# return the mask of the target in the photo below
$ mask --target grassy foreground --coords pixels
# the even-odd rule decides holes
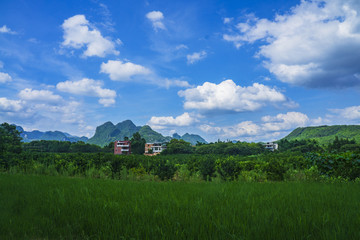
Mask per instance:
[[[277,183],[244,183],[240,182],[218,183],[123,181],[43,176],[16,175],[0,174],[0,239],[360,239],[360,183],[338,183],[334,184],[281,182]]]

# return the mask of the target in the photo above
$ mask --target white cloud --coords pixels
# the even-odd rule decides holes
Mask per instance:
[[[237,48],[246,43],[253,43],[260,40],[261,45],[257,55],[265,58],[264,66],[282,82],[309,87],[322,87],[333,88],[360,85],[359,77],[360,71],[360,52],[353,49],[360,49],[360,2],[356,0],[316,0],[312,1],[303,1],[298,5],[290,9],[288,13],[277,15],[273,21],[266,19],[260,19],[250,16],[247,22],[240,23],[235,26],[237,34],[224,34],[223,38],[227,41],[233,42]]]
[[[165,82],[165,87],[168,88],[172,87],[173,86],[180,87],[184,87],[184,88],[192,86],[186,81],[175,79],[167,79],[166,77]]]
[[[168,116],[159,117],[153,116],[148,123],[152,128],[157,129],[162,129],[166,127],[168,127],[179,126],[177,127],[189,126],[196,122],[197,122],[197,118],[193,116],[192,116],[187,112],[185,112],[185,113],[176,117]]]
[[[12,78],[8,73],[0,72],[0,83],[4,83],[12,81]]]
[[[205,58],[207,55],[206,51],[202,51],[200,52],[195,52],[192,54],[188,54],[187,57],[187,63],[190,64],[194,64],[194,63],[199,61]]]
[[[227,24],[232,22],[233,20],[233,18],[231,18],[225,17],[223,20],[224,24]]]
[[[102,63],[100,72],[103,73],[109,74],[110,79],[116,81],[128,81],[132,79],[130,78],[136,75],[147,75],[151,74],[151,70],[143,66],[129,62],[123,62],[119,60],[110,60],[106,63]]]
[[[179,44],[181,45],[177,45],[175,48],[175,50],[188,49],[188,46],[184,44]]]
[[[166,28],[163,22],[164,17],[162,12],[160,11],[153,11],[146,14],[147,19],[149,19],[152,23],[154,30],[157,31],[159,29],[165,30]]]
[[[17,33],[13,31],[5,25],[4,24],[1,28],[0,26],[0,33],[2,33],[15,34]]]
[[[0,98],[0,122],[9,122],[20,125],[28,129],[36,129],[44,131],[53,130],[58,130],[70,132],[76,132],[76,135],[89,135],[89,128],[85,121],[84,112],[80,103],[76,101],[67,101],[47,90],[38,90],[26,89],[18,93],[19,99],[14,99],[14,100],[3,97]]]
[[[19,111],[23,109],[23,103],[19,100],[10,100],[6,98],[2,97],[1,99],[0,97],[0,112],[15,112]]]
[[[98,30],[93,28],[85,17],[84,15],[76,15],[67,19],[66,19],[62,25],[64,32],[64,40],[62,44],[63,46],[72,48],[79,49],[85,46],[86,50],[82,53],[84,57],[96,56],[100,57],[104,57],[108,54],[113,54],[117,55],[120,53],[115,48],[115,44],[110,39],[104,38]]]
[[[22,100],[38,102],[43,102],[58,103],[63,100],[61,96],[57,95],[54,95],[53,92],[52,92],[48,90],[33,90],[29,88],[28,88],[21,90],[18,95]]]
[[[226,80],[218,84],[206,82],[203,85],[181,91],[178,92],[178,95],[185,98],[184,109],[196,109],[204,111],[232,111],[237,112],[254,111],[268,105],[283,105],[293,101],[288,100],[287,97],[277,90],[255,82],[252,86],[244,87],[236,85],[232,80]]]
[[[98,102],[106,107],[110,106],[114,104],[115,104],[115,99],[111,98],[100,98]]]
[[[251,121],[244,121],[232,126],[217,127],[205,124],[200,126],[200,130],[207,133],[219,136],[225,138],[240,138],[244,140],[260,140],[264,141],[271,140],[277,140],[273,138],[275,137],[284,136],[289,133],[289,131],[294,129],[298,127],[303,127],[311,124],[312,120],[309,119],[307,115],[299,112],[288,112],[285,114],[279,114],[275,116],[265,116],[261,118],[262,123],[258,124]]]
[[[298,127],[303,127],[307,125],[310,121],[307,115],[304,114],[299,112],[289,112],[285,114],[279,114],[275,116],[266,116],[262,117],[262,121],[264,122],[262,125],[262,129],[266,131],[280,131],[287,130]]]
[[[352,106],[342,109],[330,109],[330,111],[337,114],[337,117],[344,118],[342,119],[355,120],[360,120],[360,106]]]
[[[58,83],[56,87],[60,91],[71,93],[77,95],[87,96],[100,97],[99,103],[107,107],[108,106],[115,103],[116,92],[113,90],[102,88],[103,84],[101,81],[97,81],[92,79],[84,78],[78,81],[67,81]]]

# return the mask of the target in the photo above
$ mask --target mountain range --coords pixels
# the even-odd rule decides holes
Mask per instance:
[[[115,125],[111,122],[107,122],[97,127],[94,136],[88,140],[88,143],[95,144],[102,146],[104,146],[113,141],[118,140],[122,140],[126,137],[131,138],[134,133],[139,132],[142,137],[148,142],[165,142],[169,141],[173,138],[182,139],[195,145],[198,141],[202,143],[207,143],[200,135],[191,134],[185,133],[182,137],[176,133],[172,137],[168,136],[164,136],[161,134],[153,130],[150,126],[146,125],[142,126],[137,126],[130,120],[126,120]]]
[[[356,142],[360,143],[360,125],[338,125],[328,126],[324,126],[310,127],[301,127],[297,128],[284,138],[288,140],[296,140],[313,139],[317,140],[321,144],[327,144],[331,142],[335,139],[335,136],[338,136],[340,138],[355,139]]]
[[[135,132],[139,132],[142,137],[148,142],[167,142],[174,138],[177,139],[182,139],[194,145],[198,142],[207,143],[201,136],[187,133],[182,136],[178,135],[177,133],[173,134],[173,137],[163,135],[151,129],[151,127],[147,125],[141,126],[137,126],[130,120],[126,120],[115,125],[110,121],[103,124],[97,127],[94,136],[89,139],[86,137],[80,137],[74,136],[64,132],[58,131],[50,131],[42,132],[37,130],[33,131],[26,131],[20,126],[16,126],[17,130],[20,132],[20,136],[23,138],[23,142],[29,142],[37,140],[48,140],[67,141],[74,142],[81,141],[102,146],[104,146],[116,140],[122,140],[126,137],[131,138]]]
[[[20,133],[20,137],[24,138],[23,139],[23,142],[29,142],[37,140],[47,140],[66,141],[75,142],[80,141],[87,142],[89,138],[85,137],[80,137],[74,136],[64,132],[58,131],[50,131],[42,132],[37,130],[31,131],[24,131],[24,129],[20,126],[16,126],[16,128]]]

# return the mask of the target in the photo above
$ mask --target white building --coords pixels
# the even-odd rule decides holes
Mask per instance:
[[[278,149],[278,144],[273,142],[268,142],[264,144],[266,150],[267,149],[271,151],[279,150]]]

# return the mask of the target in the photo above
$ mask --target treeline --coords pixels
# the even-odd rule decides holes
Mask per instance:
[[[53,141],[41,140],[39,141],[34,141],[27,143],[23,143],[22,147],[24,151],[29,152],[41,152],[64,153],[76,153],[80,152],[85,153],[110,152],[113,152],[113,147],[114,143],[110,143],[109,145],[102,148],[100,146],[92,144],[88,144],[81,141],[75,142],[63,141],[59,141],[51,140]]]
[[[234,181],[238,180],[249,181],[327,181],[339,179],[345,181],[360,181],[360,154],[350,153],[333,154],[327,153],[311,153],[303,154],[287,152],[268,153],[249,156],[202,155],[192,154],[170,155],[160,155],[152,157],[141,155],[115,155],[111,153],[47,153],[24,152],[10,154],[0,157],[0,172],[53,175],[76,176],[100,178],[127,179],[132,175],[132,179],[173,180],[201,180],[210,181],[217,179],[224,181]]]
[[[5,123],[0,125],[0,172],[93,177],[98,178],[129,179],[129,175],[135,179],[183,180],[200,179],[210,181],[217,179],[224,181],[242,180],[247,181],[280,181],[287,180],[302,181],[306,180],[319,181],[331,181],[335,180],[348,181],[360,181],[360,154],[359,149],[349,151],[349,147],[356,145],[355,141],[337,138],[329,145],[324,147],[311,140],[291,141],[284,140],[279,142],[279,151],[272,152],[265,150],[262,144],[239,142],[218,142],[210,144],[200,144],[194,146],[182,140],[171,139],[166,150],[160,155],[152,157],[145,156],[140,153],[129,155],[114,155],[111,149],[113,144],[103,148],[93,145],[82,143],[74,143],[50,141],[42,141],[23,144],[15,127]],[[144,142],[139,134],[134,135],[132,140],[140,151]]]

